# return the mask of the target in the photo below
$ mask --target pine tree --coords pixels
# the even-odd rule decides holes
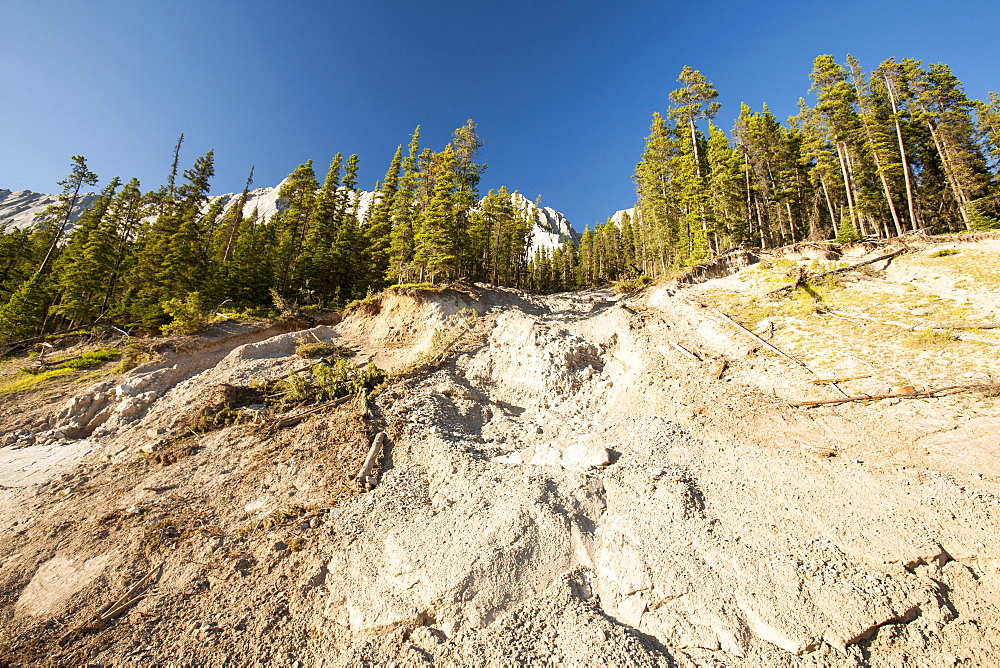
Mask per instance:
[[[65,179],[56,183],[64,188],[59,197],[59,202],[48,209],[44,216],[57,221],[56,230],[49,248],[36,273],[44,276],[49,270],[53,256],[71,220],[72,215],[78,201],[81,188],[85,185],[95,185],[98,181],[97,175],[89,170],[84,156],[71,156],[74,164],[70,175]]]
[[[417,204],[419,136],[420,128],[418,125],[411,137],[407,155],[402,164],[403,175],[400,180],[398,189],[392,201],[392,215],[393,225],[390,236],[390,247],[389,278],[399,283],[411,281],[413,268],[415,223],[418,213]]]
[[[399,188],[400,173],[402,162],[402,147],[398,146],[381,186],[377,188],[369,208],[370,215],[368,222],[364,227],[371,267],[370,284],[379,287],[383,285],[389,272],[391,253],[393,210],[396,194]]]
[[[284,207],[275,217],[278,249],[276,253],[275,262],[279,272],[276,289],[284,297],[292,297],[292,278],[298,275],[303,261],[302,250],[307,233],[318,186],[312,166],[312,161],[308,160],[287,177],[279,191],[279,197]]]
[[[101,314],[97,308],[101,305],[96,298],[104,287],[109,259],[113,251],[113,240],[104,234],[105,221],[122,181],[116,176],[101,192],[94,204],[81,216],[54,268],[54,280],[60,303],[52,309],[53,313],[63,316],[69,321],[70,327],[92,322]]]
[[[431,200],[419,220],[419,225],[414,234],[414,247],[413,260],[421,280],[426,279],[433,283],[439,278],[449,278],[454,276],[457,261],[454,239],[455,184],[453,178],[457,165],[453,146],[449,143],[443,153],[437,156],[436,167],[437,175]]]

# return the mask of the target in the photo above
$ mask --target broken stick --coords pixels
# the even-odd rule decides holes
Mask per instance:
[[[826,384],[844,382],[859,379],[870,378],[873,374],[863,374],[865,375],[860,375],[826,379],[816,379],[809,382],[812,384]]]
[[[378,456],[387,437],[386,432],[380,432],[375,438],[370,448],[363,466],[356,476],[356,480],[363,484],[370,482],[369,477],[375,461]]]
[[[961,385],[954,385],[941,388],[908,394],[891,394],[851,396],[840,399],[823,400],[796,402],[789,404],[794,407],[810,408],[815,406],[839,404],[851,402],[896,398],[903,398],[907,399],[920,398],[927,398],[934,397],[944,392],[955,391],[962,391],[973,389],[973,386]]]
[[[676,342],[668,341],[669,344],[675,349],[682,354],[696,361],[700,361],[699,357]]]

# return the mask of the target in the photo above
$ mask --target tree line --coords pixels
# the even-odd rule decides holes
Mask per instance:
[[[743,104],[729,136],[713,122],[719,111],[718,91],[699,71],[684,66],[665,114],[656,112],[634,175],[637,204],[620,218],[599,224],[557,247],[529,248],[533,219],[522,198],[504,188],[480,198],[479,184],[486,167],[477,157],[483,144],[470,119],[440,152],[421,146],[418,126],[405,150],[399,145],[384,177],[369,194],[358,188],[358,156],[333,156],[321,184],[310,160],[297,167],[279,187],[280,211],[269,217],[246,211],[254,170],[232,203],[208,196],[215,163],[212,150],[179,170],[183,134],[174,149],[166,184],[144,194],[137,180],[112,179],[70,230],[71,215],[83,189],[99,182],[82,156],[75,156],[57,204],[46,210],[32,230],[0,231],[0,341],[100,323],[128,324],[155,331],[185,311],[266,310],[281,304],[330,309],[393,283],[438,282],[462,278],[546,293],[595,286],[625,277],[662,276],[737,248],[769,248],[807,240],[889,238],[920,230],[931,233],[1000,228],[1000,96],[990,92],[987,102],[971,100],[948,65],[889,59],[869,73],[850,55],[843,64],[824,54],[815,59],[810,76],[813,105],[799,99],[799,112],[782,124],[765,105],[757,112]]]
[[[765,104],[758,112],[743,104],[729,136],[713,122],[720,108],[717,89],[699,71],[684,66],[665,114],[654,113],[649,135],[634,174],[638,200],[630,215],[586,229],[578,246],[536,251],[532,265],[532,287],[546,292],[601,284],[633,272],[658,277],[740,247],[770,248],[807,240],[889,238],[917,231],[938,233],[1000,228],[1000,96],[990,92],[987,102],[970,99],[948,65],[889,59],[868,73],[850,54],[842,64],[829,55],[816,57],[809,77],[815,101],[811,106],[800,97],[798,113],[782,124]]]
[[[184,312],[226,309],[267,311],[278,304],[322,308],[336,307],[393,283],[438,282],[459,278],[522,287],[527,277],[531,218],[520,197],[503,188],[480,199],[478,185],[486,166],[476,161],[482,143],[471,120],[454,132],[451,142],[438,152],[420,146],[418,126],[405,152],[398,146],[384,179],[368,194],[358,188],[358,156],[334,156],[320,184],[311,160],[299,166],[279,186],[280,211],[267,218],[255,209],[245,215],[254,173],[251,168],[244,190],[232,202],[208,197],[215,164],[212,150],[197,159],[190,169],[178,171],[183,134],[175,147],[166,184],[144,194],[137,179],[112,179],[69,231],[71,216],[82,189],[99,183],[82,156],[75,157],[57,204],[45,210],[34,229],[0,232],[0,340],[12,340],[100,323],[127,324],[154,331]]]

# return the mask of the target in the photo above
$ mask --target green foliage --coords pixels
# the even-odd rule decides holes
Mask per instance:
[[[296,347],[295,354],[301,358],[313,358],[334,356],[345,357],[350,355],[351,351],[345,347],[319,341],[310,342],[304,343]]]
[[[47,298],[46,281],[44,276],[36,272],[13,293],[7,303],[0,307],[0,341],[12,341],[32,336],[40,327],[46,311]]]
[[[121,356],[121,352],[115,348],[105,348],[103,349],[82,352],[79,357],[67,361],[59,366],[72,369],[88,369],[98,367],[109,361],[116,360]]]
[[[958,254],[960,251],[954,248],[947,248],[936,251],[929,256],[931,257],[946,257]]]
[[[971,202],[968,206],[968,217],[970,225],[970,231],[984,231],[1000,229],[1000,222],[997,218],[986,215],[983,206],[977,202]]]
[[[162,308],[171,318],[171,322],[162,328],[164,333],[186,335],[195,333],[208,328],[213,321],[214,316],[206,311],[201,294],[197,292],[192,292],[183,300],[175,298],[163,302]]]
[[[646,275],[639,275],[641,276],[623,278],[613,282],[612,286],[615,291],[621,294],[625,294],[633,292],[652,283],[652,278]]]
[[[385,372],[373,364],[359,366],[339,357],[332,360],[324,360],[314,365],[303,375],[296,373],[282,379],[264,384],[259,390],[267,398],[266,403],[282,411],[288,404],[311,403],[330,400],[372,390],[386,380]]]
[[[842,222],[834,242],[841,243],[856,243],[864,240],[864,236],[860,234],[854,226],[854,225],[849,222]]]

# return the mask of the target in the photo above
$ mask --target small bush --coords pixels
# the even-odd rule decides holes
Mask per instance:
[[[860,234],[852,223],[848,222],[845,222],[841,224],[834,242],[841,243],[855,243],[863,241],[864,237]]]
[[[163,327],[162,331],[166,334],[177,334],[186,335],[195,333],[205,329],[212,323],[212,316],[205,309],[200,293],[192,291],[183,301],[178,298],[168,300],[162,304],[163,310],[172,318],[171,322]]]
[[[652,283],[652,278],[644,274],[636,277],[622,278],[612,283],[613,289],[620,294],[625,294],[633,292]]]
[[[140,364],[152,358],[153,354],[151,345],[137,340],[130,340],[124,347],[121,356],[121,361],[111,372],[120,375],[134,368]]]
[[[930,255],[936,258],[941,257],[945,257],[955,255],[961,252],[957,249],[953,248],[947,248],[936,251]]]

